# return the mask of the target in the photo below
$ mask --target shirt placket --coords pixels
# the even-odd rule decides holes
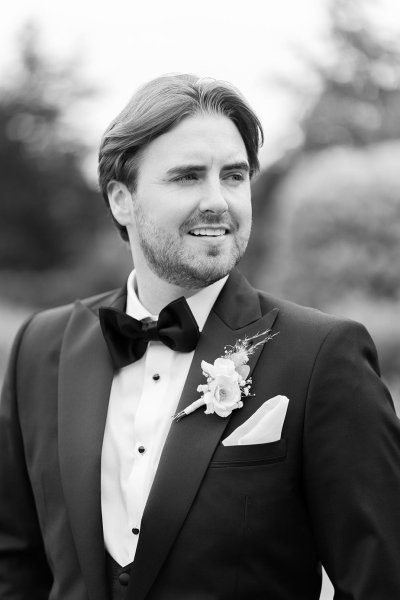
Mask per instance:
[[[144,382],[141,396],[136,413],[133,435],[133,458],[127,491],[127,503],[130,527],[133,535],[133,544],[132,548],[135,552],[139,536],[142,516],[161,453],[159,431],[165,424],[165,419],[170,419],[169,411],[165,406],[164,400],[168,382],[167,374],[170,373],[172,354],[170,350],[159,342],[150,342],[145,357]]]

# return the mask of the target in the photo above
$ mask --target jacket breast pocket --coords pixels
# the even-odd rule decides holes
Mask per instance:
[[[229,446],[219,445],[216,450],[210,463],[209,468],[245,467],[250,466],[260,466],[284,460],[287,454],[287,439],[283,438],[274,442],[262,444],[247,445]]]

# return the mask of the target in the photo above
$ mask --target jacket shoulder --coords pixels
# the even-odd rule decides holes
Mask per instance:
[[[315,308],[304,306],[288,300],[274,296],[261,290],[257,290],[259,298],[261,309],[263,313],[274,308],[279,308],[279,320],[288,324],[288,326],[296,328],[300,326],[305,328],[320,329],[325,329],[329,330],[333,327],[348,326],[354,324],[361,325],[352,320],[341,316],[327,313]]]
[[[77,302],[79,302],[89,309],[95,311],[100,306],[109,302],[121,293],[121,290],[113,290],[85,298],[81,300],[56,307],[51,308],[38,311],[32,315],[25,321],[20,330],[18,337],[26,342],[31,340],[37,343],[41,340],[54,339],[61,335],[62,336]]]
[[[279,339],[288,348],[296,348],[311,356],[316,355],[321,349],[340,348],[342,352],[351,349],[355,352],[356,348],[368,348],[367,352],[374,364],[378,364],[375,345],[366,327],[361,323],[348,318],[327,313],[317,309],[300,305],[285,299],[278,298],[270,294],[258,290],[261,309],[263,313],[277,307],[279,311],[274,326],[274,330],[279,332]],[[375,367],[378,372],[379,367]]]

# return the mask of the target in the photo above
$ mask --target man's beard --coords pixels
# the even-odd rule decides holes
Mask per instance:
[[[244,254],[248,240],[248,235],[244,237],[234,233],[237,229],[230,216],[231,231],[228,235],[232,236],[233,242],[229,255],[221,248],[219,242],[209,245],[206,252],[201,253],[184,247],[178,233],[174,238],[163,229],[158,227],[144,215],[138,205],[135,209],[136,224],[140,245],[147,264],[158,277],[171,284],[187,289],[199,289],[207,286],[226,276],[236,265]],[[192,217],[179,228],[183,232],[192,228],[197,224],[217,226],[222,221],[220,217],[212,214],[208,215],[206,213],[196,218]],[[222,222],[227,222],[225,217]]]

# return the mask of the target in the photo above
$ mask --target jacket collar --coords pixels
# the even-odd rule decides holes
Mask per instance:
[[[104,600],[108,598],[106,590],[104,541],[102,526],[100,489],[101,452],[103,436],[113,375],[113,371],[107,347],[102,334],[97,313],[99,305],[109,305],[124,310],[127,291],[123,289],[105,296],[93,304],[88,302],[76,302],[64,335],[60,358],[59,383],[59,453],[60,467],[68,513],[82,571],[88,590],[90,600]]]

